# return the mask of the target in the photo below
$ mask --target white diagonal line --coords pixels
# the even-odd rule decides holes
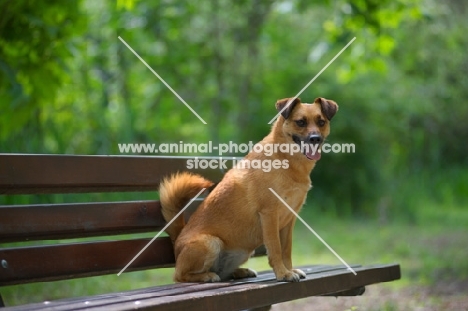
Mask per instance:
[[[150,244],[156,240],[167,228],[171,225],[173,221],[179,217],[185,210],[206,188],[202,188],[199,193],[188,202],[185,207],[180,210],[175,217],[168,222],[152,240],[148,242],[146,246],[125,266],[117,275],[120,276],[134,261],[137,258],[148,248]]]
[[[127,48],[132,51],[135,56],[156,76],[178,99],[195,115],[200,119],[202,123],[207,124],[192,108],[191,106],[187,104],[183,98],[171,88],[169,84],[166,83],[164,79],[163,79],[136,53],[120,36],[118,37]]]
[[[297,218],[318,238],[341,262],[346,266],[348,270],[349,270],[355,275],[357,275],[357,273],[329,246],[315,231],[286,203],[272,188],[269,188],[270,191],[288,208],[295,216]]]
[[[268,124],[271,124],[291,103],[293,101],[298,97],[299,97],[301,93],[313,83],[327,68],[332,63],[336,60],[337,56],[338,58],[344,50],[349,47],[356,38],[355,36],[341,51],[337,53],[333,59],[328,62],[324,68],[307,83],[295,96],[288,101],[281,111],[279,111],[276,116],[272,118]]]

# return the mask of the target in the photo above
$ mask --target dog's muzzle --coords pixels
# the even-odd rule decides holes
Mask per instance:
[[[309,135],[308,139],[310,144],[320,144],[322,143],[322,139],[321,135],[316,134],[312,134],[310,135]]]
[[[310,160],[318,161],[321,157],[320,149],[322,142],[323,144],[323,139],[321,135],[317,134],[313,133],[315,134],[309,134],[305,139],[295,135],[292,136],[294,142],[300,146],[301,150],[302,153]]]

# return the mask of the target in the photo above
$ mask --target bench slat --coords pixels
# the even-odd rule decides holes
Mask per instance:
[[[189,293],[185,292],[181,295],[174,295],[158,298],[148,297],[144,299],[98,305],[93,310],[103,310],[111,308],[115,310],[128,310],[137,306],[141,310],[148,310],[158,308],[158,310],[239,310],[267,306],[273,304],[312,296],[327,295],[338,293],[344,288],[357,288],[371,284],[399,279],[400,275],[399,265],[385,266],[356,268],[357,275],[355,276],[345,269],[316,273],[309,271],[307,278],[296,283],[285,283],[274,280],[262,282],[246,282],[242,284],[232,286]]]
[[[272,271],[260,273],[259,277],[231,282],[211,283],[190,283],[176,284],[102,295],[53,301],[46,304],[40,303],[5,309],[11,311],[24,309],[31,310],[73,310],[85,308],[95,310],[125,310],[140,309],[149,310],[153,309],[162,310],[236,310],[259,307],[311,296],[328,295],[340,295],[344,287],[352,290],[355,294],[362,294],[364,286],[377,283],[396,280],[401,277],[399,264],[361,267],[352,267],[357,273],[356,277],[342,266],[314,266],[302,267],[303,271],[307,273],[307,278],[296,283],[277,282]]]
[[[33,240],[78,238],[95,236],[123,234],[156,231],[164,227],[165,222],[160,211],[160,201],[133,201],[131,202],[116,202],[69,204],[0,206],[0,242],[11,242]]]
[[[3,266],[0,270],[0,286],[42,281],[47,281],[67,279],[89,276],[117,273],[152,239],[140,239],[62,244],[0,249],[0,260]],[[172,243],[168,237],[163,237],[155,240],[128,268],[126,272],[152,268],[172,267],[174,263],[174,259]]]
[[[0,286],[46,281],[60,280],[117,273],[129,263],[147,244],[152,239],[146,238],[139,239],[108,241],[98,241],[79,243],[73,243],[7,248],[0,248],[0,260],[7,268],[0,266]],[[175,262],[172,243],[168,237],[159,237],[124,271],[128,272],[146,269],[173,267]],[[264,245],[255,250],[254,256],[264,256],[266,252]]]
[[[187,160],[191,157],[105,156],[71,155],[37,155],[15,154],[0,154],[0,194],[76,193],[89,192],[152,191],[157,190],[161,178],[178,171],[187,171]],[[223,171],[219,169],[195,169],[190,171],[198,173],[211,180],[218,181],[223,177]]]
[[[87,307],[101,307],[108,304],[120,303],[158,297],[173,296],[187,294],[209,290],[213,290],[236,286],[242,284],[248,284],[272,281],[276,282],[274,274],[270,271],[263,271],[258,274],[258,277],[228,282],[202,283],[178,283],[126,291],[123,293],[110,293],[87,297],[77,297],[62,299],[50,303],[51,307],[55,310],[61,308],[70,310],[81,309],[86,301],[88,301]],[[339,270],[343,270],[343,266],[315,265],[314,266],[300,267],[308,274],[327,273]],[[33,304],[26,306],[29,311],[44,309],[44,304]],[[360,291],[354,290],[358,293],[362,293],[363,290],[361,286]],[[353,269],[362,266],[352,266]],[[335,295],[341,295],[341,293]]]

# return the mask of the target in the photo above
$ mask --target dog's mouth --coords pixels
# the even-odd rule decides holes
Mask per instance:
[[[320,146],[321,148],[321,143],[310,143],[302,139],[298,136],[296,135],[292,135],[293,141],[300,146],[301,150],[301,154],[302,153],[310,160],[318,161],[321,157]]]
[[[304,153],[309,160],[313,160],[317,161],[321,159],[320,145],[316,144],[317,145],[309,144],[310,147],[308,149],[310,150],[304,151]]]

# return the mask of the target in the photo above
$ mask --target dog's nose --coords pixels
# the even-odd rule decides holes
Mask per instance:
[[[322,142],[322,138],[321,136],[316,134],[313,134],[309,136],[309,143],[314,144],[318,144]]]

